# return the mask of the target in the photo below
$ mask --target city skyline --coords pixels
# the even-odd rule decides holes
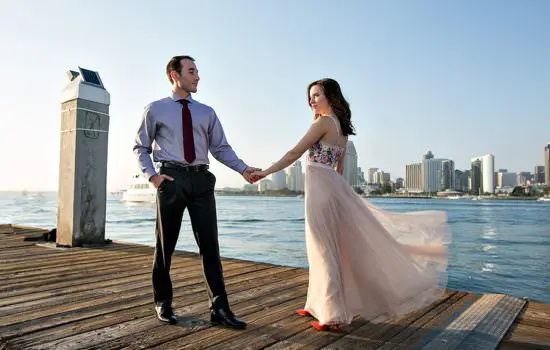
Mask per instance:
[[[544,147],[544,165],[537,164],[532,167],[533,171],[522,171],[516,172],[495,166],[495,155],[491,153],[481,156],[477,156],[470,158],[470,168],[456,169],[454,160],[445,158],[436,158],[433,152],[429,150],[422,155],[421,162],[405,164],[405,188],[411,192],[426,192],[430,193],[448,190],[471,191],[478,194],[493,193],[497,190],[528,184],[543,184],[550,185],[550,181],[548,176],[550,167],[550,143]],[[369,168],[366,185],[370,184],[379,185],[385,183],[376,178],[375,174],[384,172],[378,168]],[[396,184],[404,179],[399,176],[391,179],[391,182]]]
[[[306,99],[306,87],[311,81],[326,77],[337,79],[350,106],[357,135],[350,137],[359,156],[357,166],[365,170],[377,166],[394,178],[405,177],[405,165],[418,161],[418,155],[429,149],[455,162],[455,169],[468,169],[471,157],[492,152],[497,157],[495,166],[519,172],[533,170],[534,165],[545,165],[539,149],[550,141],[545,126],[550,112],[547,101],[550,88],[550,2],[521,3],[505,0],[446,2],[343,2],[336,6],[327,0],[294,2],[258,3],[248,0],[233,4],[221,1],[145,3],[122,1],[70,2],[55,0],[35,3],[9,1],[0,3],[0,41],[7,50],[0,68],[1,119],[7,131],[0,140],[7,171],[0,172],[0,190],[57,190],[59,177],[60,113],[63,88],[67,85],[66,71],[79,66],[98,72],[111,96],[107,172],[108,190],[124,188],[140,170],[131,148],[145,104],[169,95],[170,87],[164,71],[167,62],[173,55],[188,54],[195,58],[201,77],[195,99],[213,106],[237,155],[252,166],[266,168],[293,147],[306,132],[313,118]],[[217,177],[216,187],[242,187],[243,177],[210,157],[211,170]],[[185,31],[175,30],[166,20],[166,8],[181,8],[185,15]],[[85,21],[74,13],[100,19],[101,23]],[[317,23],[331,23],[330,30],[321,32]],[[26,163],[41,171],[20,171]]]

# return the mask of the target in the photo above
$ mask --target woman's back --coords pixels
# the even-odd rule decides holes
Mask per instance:
[[[347,141],[347,137],[345,137],[341,134],[339,122],[336,117],[328,116],[322,116],[319,118],[327,118],[331,119],[333,125],[324,136],[309,149],[308,158],[309,162],[324,164],[334,168],[344,154]]]

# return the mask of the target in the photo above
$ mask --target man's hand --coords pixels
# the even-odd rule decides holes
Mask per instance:
[[[250,176],[256,180],[253,181],[257,181],[264,178],[270,174],[265,171],[257,170],[258,171],[254,171]]]
[[[249,183],[251,184],[261,179],[261,178],[252,174],[255,172],[261,171],[261,168],[249,167],[245,169],[245,170],[242,174],[243,178]]]
[[[153,183],[154,187],[157,188],[160,186],[162,182],[166,180],[171,181],[175,180],[171,177],[167,175],[162,174],[160,175],[155,175],[150,178],[150,182]]]

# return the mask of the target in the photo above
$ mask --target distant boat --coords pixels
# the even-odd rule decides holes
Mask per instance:
[[[537,199],[537,201],[541,201],[550,202],[550,197],[541,197]]]
[[[154,203],[156,200],[156,195],[157,191],[154,186],[141,175],[134,175],[132,183],[127,190],[123,192],[122,197],[122,201],[126,202],[143,203]]]
[[[448,196],[445,198],[452,200],[462,199],[462,196],[458,195],[454,195],[452,196]]]

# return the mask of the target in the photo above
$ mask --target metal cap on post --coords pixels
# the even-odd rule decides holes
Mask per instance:
[[[78,71],[68,71],[69,84],[62,91],[59,182],[58,197],[57,230],[56,242],[58,246],[69,247],[85,245],[105,244],[105,226],[107,189],[106,185],[110,95],[104,86],[97,72],[79,67]]]

